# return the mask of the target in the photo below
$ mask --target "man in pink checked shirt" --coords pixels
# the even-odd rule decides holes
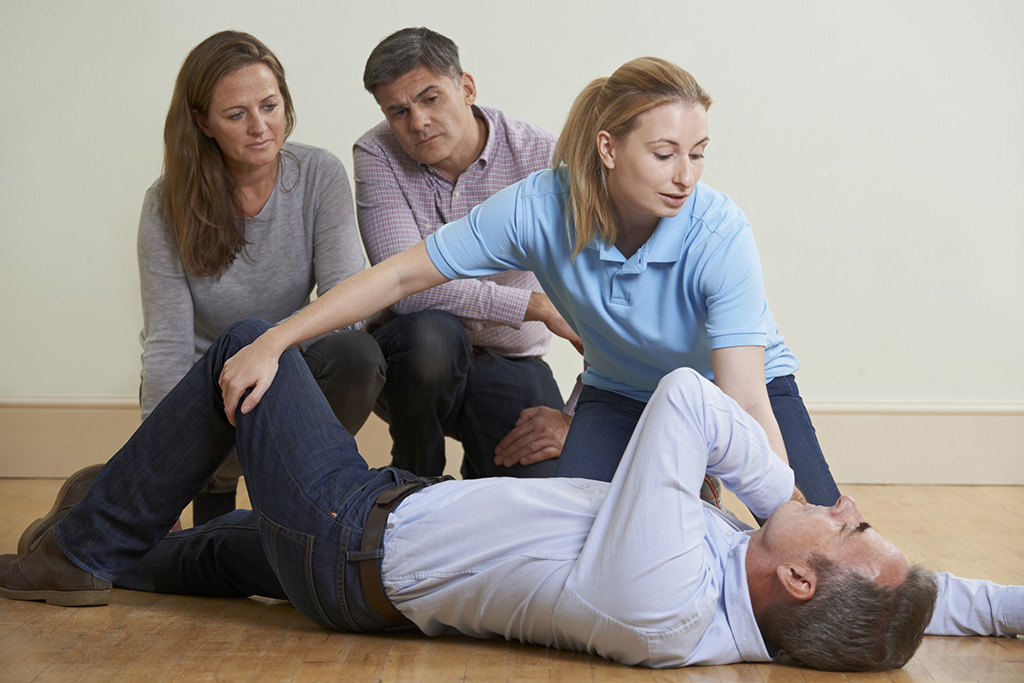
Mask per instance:
[[[543,355],[548,351],[551,335],[544,322],[558,315],[531,272],[509,271],[494,276],[450,282],[402,300],[372,322],[370,329],[382,348],[388,364],[387,380],[375,411],[391,425],[393,465],[427,476],[441,475],[445,464],[444,435],[463,442],[462,477],[503,476],[551,476],[571,417]],[[356,142],[353,149],[358,223],[370,260],[375,264],[414,245],[447,223],[459,219],[486,198],[535,171],[549,167],[556,136],[541,128],[505,117],[501,111],[476,105],[476,86],[471,75],[462,71],[455,42],[427,28],[406,28],[387,37],[370,53],[364,73],[364,86],[375,97],[386,118]]]

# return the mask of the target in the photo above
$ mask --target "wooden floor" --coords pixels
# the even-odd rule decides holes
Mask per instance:
[[[275,681],[609,681],[829,681],[833,680],[960,681],[1024,681],[1024,639],[928,637],[916,656],[903,670],[882,674],[845,676],[807,671],[778,665],[740,665],[660,671],[624,667],[595,657],[509,642],[418,636],[347,635],[327,632],[312,625],[286,602],[257,599],[240,600],[202,599],[114,590],[108,607],[72,609],[0,599],[0,681],[156,681],[160,680]],[[1024,487],[846,486],[843,491],[855,497],[869,522],[903,549],[911,561],[925,562],[929,567],[1005,583],[1024,584]],[[22,528],[48,510],[61,482],[52,480],[0,480],[0,552],[14,552]],[[728,498],[727,507],[739,511],[735,499]]]

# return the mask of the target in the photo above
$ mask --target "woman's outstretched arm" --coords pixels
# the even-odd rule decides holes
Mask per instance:
[[[224,400],[227,418],[233,425],[235,412],[245,391],[253,389],[241,404],[241,413],[248,413],[257,405],[275,378],[279,356],[289,347],[326,333],[355,323],[407,296],[448,281],[438,270],[428,256],[423,242],[343,281],[290,318],[268,331],[225,363],[219,382]]]
[[[362,320],[403,298],[448,281],[430,259],[425,244],[421,242],[405,251],[344,280],[290,318],[269,330],[226,362],[219,381],[229,422],[234,423],[235,412],[245,391],[253,388],[240,407],[242,414],[250,412],[259,402],[274,380],[280,355],[291,346]],[[567,339],[582,351],[580,340],[550,303],[545,306],[530,306],[524,319],[542,321],[555,334]],[[547,296],[539,295],[533,298],[547,302]]]

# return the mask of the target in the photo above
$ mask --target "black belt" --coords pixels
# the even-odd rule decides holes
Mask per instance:
[[[360,577],[363,591],[371,608],[382,618],[395,626],[407,626],[413,624],[394,607],[386,597],[381,578],[381,561],[383,554],[383,537],[388,517],[404,498],[423,487],[442,481],[454,479],[450,475],[431,478],[420,478],[385,490],[377,498],[368,515],[362,536],[360,550]]]

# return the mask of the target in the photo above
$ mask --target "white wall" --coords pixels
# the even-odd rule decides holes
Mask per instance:
[[[92,2],[5,2],[0,9],[0,61],[4,66],[0,152],[0,399],[134,397],[138,390],[140,313],[134,237],[143,193],[160,172],[162,124],[176,72],[189,49],[217,29],[236,28],[256,34],[274,50],[286,67],[300,122],[292,138],[331,149],[350,167],[352,141],[381,118],[371,98],[360,86],[364,58],[381,37],[406,25],[427,25],[450,36],[461,46],[463,66],[477,78],[481,102],[558,131],[574,96],[586,82],[641,54],[662,56],[688,68],[714,96],[705,182],[732,195],[754,224],[773,313],[803,364],[798,380],[808,401],[1024,405],[1024,233],[1020,208],[1024,178],[1024,40],[1024,5],[1014,0],[963,2],[606,2],[336,2],[151,2],[103,0]],[[580,366],[567,345],[559,345],[550,356],[567,390]]]

